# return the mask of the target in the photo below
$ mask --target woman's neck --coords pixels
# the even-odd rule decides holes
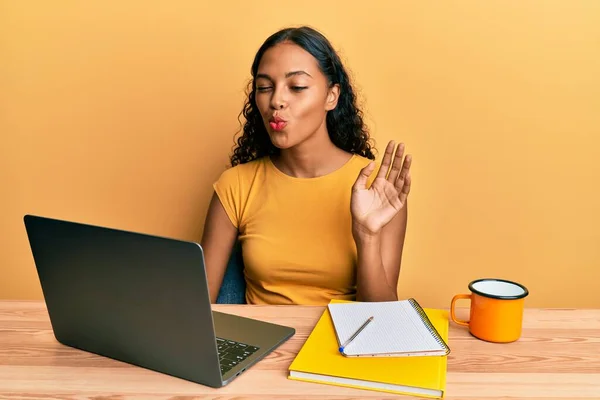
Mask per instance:
[[[299,178],[312,178],[326,175],[340,168],[351,158],[352,154],[348,153],[334,145],[330,140],[328,135],[315,135],[302,143],[289,149],[285,149],[281,150],[279,155],[272,158],[274,165],[285,174]]]

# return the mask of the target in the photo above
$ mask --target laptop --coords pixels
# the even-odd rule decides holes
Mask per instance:
[[[270,353],[296,333],[293,328],[220,312],[212,311],[209,294],[202,247],[196,243],[31,215],[25,215],[24,222],[32,253],[55,337],[57,341],[65,345],[211,387],[222,387]]]

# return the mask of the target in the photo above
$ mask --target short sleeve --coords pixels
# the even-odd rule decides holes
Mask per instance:
[[[239,176],[238,168],[233,167],[224,171],[219,178],[213,185],[213,187],[230,220],[235,227],[239,228],[241,215],[240,215],[241,203]]]

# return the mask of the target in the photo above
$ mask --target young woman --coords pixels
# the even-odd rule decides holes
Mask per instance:
[[[410,155],[404,156],[404,146],[389,142],[377,174],[369,136],[345,68],[329,42],[323,35],[309,27],[283,29],[270,36],[258,50],[251,68],[252,78],[249,95],[242,113],[245,119],[243,132],[231,157],[232,167],[224,171],[214,186],[215,191],[209,206],[201,243],[204,249],[211,300],[216,301],[231,251],[237,238],[242,244],[246,283],[246,301],[251,304],[326,304],[332,299],[367,301],[397,300],[397,287],[407,220],[407,198],[410,188]]]

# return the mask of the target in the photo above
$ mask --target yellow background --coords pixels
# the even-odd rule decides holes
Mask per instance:
[[[401,297],[413,296],[427,307],[448,307],[453,294],[466,291],[468,282],[479,277],[511,278],[525,284],[531,292],[525,306],[566,307],[600,307],[600,161],[600,1],[384,1],[362,2],[142,1],[5,1],[0,1],[0,159],[2,192],[0,198],[0,298],[42,299],[21,216],[30,213],[198,241],[213,183],[228,161],[252,59],[261,42],[274,31],[290,24],[310,24],[326,34],[341,54],[356,82],[380,155],[388,139],[403,140],[414,157],[408,231],[399,288]]]

